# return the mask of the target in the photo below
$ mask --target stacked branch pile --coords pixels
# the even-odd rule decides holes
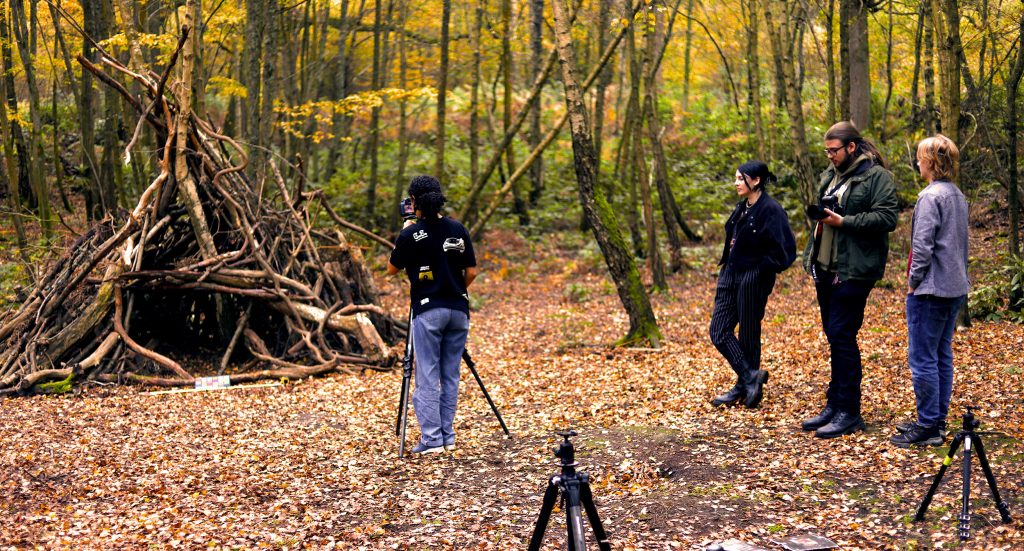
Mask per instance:
[[[188,34],[186,27],[173,57],[162,75],[122,65],[108,55],[100,67],[81,57],[78,62],[107,85],[115,87],[140,115],[139,128],[148,123],[157,137],[160,171],[131,211],[104,220],[87,230],[38,283],[21,307],[0,321],[0,394],[27,392],[42,386],[89,380],[142,382],[162,386],[193,385],[193,373],[178,361],[199,351],[211,352],[222,371],[230,358],[249,358],[245,370],[230,375],[233,383],[280,377],[295,378],[336,371],[391,367],[396,355],[392,347],[405,328],[382,311],[374,284],[362,261],[361,249],[349,242],[339,226],[382,240],[340,219],[318,192],[304,192],[301,181],[291,190],[273,162],[265,189],[245,175],[246,155],[239,145],[189,110],[189,98],[165,85]],[[136,97],[106,71],[119,72],[138,82],[144,93]]]

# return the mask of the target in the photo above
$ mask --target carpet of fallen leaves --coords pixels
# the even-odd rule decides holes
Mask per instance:
[[[570,426],[579,431],[577,459],[590,476],[598,508],[615,549],[694,549],[732,537],[774,549],[771,538],[808,532],[826,535],[846,549],[919,549],[956,546],[961,474],[958,455],[922,523],[910,522],[947,448],[902,450],[889,445],[894,423],[911,417],[914,407],[908,367],[899,260],[894,257],[887,280],[872,293],[860,340],[865,363],[864,408],[868,431],[832,441],[818,440],[799,430],[799,421],[821,409],[829,356],[808,279],[797,267],[781,276],[765,316],[763,362],[772,375],[762,407],[713,409],[707,400],[731,384],[730,371],[708,340],[717,245],[687,250],[687,270],[672,277],[670,290],[653,297],[665,340],[661,349],[616,349],[608,345],[627,331],[626,318],[596,256],[571,241],[526,242],[509,234],[491,238],[503,244],[502,256],[483,254],[468,349],[515,438],[506,439],[469,373],[465,370],[456,427],[459,445],[455,452],[400,460],[394,426],[401,371],[329,377],[269,388],[151,396],[138,388],[86,387],[71,395],[0,400],[0,546],[93,549],[187,548],[524,549],[532,531],[548,477],[557,473],[554,431]],[[991,466],[1013,515],[1024,515],[1024,409],[1020,358],[1024,328],[1013,324],[977,322],[955,336],[956,378],[950,423],[956,429],[964,404],[978,404]],[[972,474],[972,549],[1020,549],[1024,544],[1020,522],[1001,525],[976,461]],[[406,298],[403,281],[384,282],[385,302],[401,317]],[[549,526],[544,548],[565,547],[565,516],[555,512]],[[419,433],[410,418],[410,448]]]

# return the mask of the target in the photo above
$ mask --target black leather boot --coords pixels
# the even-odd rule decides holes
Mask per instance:
[[[720,395],[714,398],[711,402],[713,406],[718,407],[724,405],[729,405],[745,398],[746,393],[743,385],[738,381],[731,389]]]
[[[769,376],[767,370],[748,370],[744,375],[744,393],[745,391],[744,404],[746,408],[756,408],[762,400],[763,396],[763,385],[767,383]]]
[[[809,431],[814,431],[828,424],[836,414],[838,412],[832,406],[827,404],[823,410],[817,415],[802,422],[801,426],[802,430]]]
[[[851,434],[859,430],[865,430],[865,424],[861,416],[839,411],[828,424],[818,429],[815,433],[816,437],[825,439],[838,437],[847,434]]]

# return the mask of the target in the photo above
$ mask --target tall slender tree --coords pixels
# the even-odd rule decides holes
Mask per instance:
[[[931,0],[933,25],[938,47],[940,95],[940,116],[941,132],[955,142],[959,144],[961,105],[961,61],[964,56],[959,30],[959,21],[960,17],[958,0]]]
[[[656,347],[660,346],[661,334],[646,290],[643,286],[639,272],[621,234],[617,220],[611,207],[595,185],[596,175],[593,141],[581,90],[576,77],[576,66],[569,28],[569,22],[563,0],[552,0],[556,43],[565,89],[565,100],[572,138],[575,168],[581,205],[588,218],[593,233],[599,245],[630,321],[629,332],[619,342],[623,344],[636,343],[647,343]]]
[[[31,156],[34,160],[29,167],[29,181],[35,200],[44,235],[50,238],[53,228],[48,184],[43,174],[43,144],[42,133],[43,127],[39,87],[32,49],[35,47],[26,24],[27,19],[23,0],[12,0],[10,4],[13,32],[22,62],[22,67],[29,95],[29,108],[31,125],[28,142]]]
[[[1007,164],[1009,171],[1008,188],[1010,231],[1009,247],[1011,255],[1019,258],[1021,253],[1020,240],[1019,160],[1017,148],[1019,142],[1017,105],[1020,84],[1024,75],[1024,13],[1020,13],[1019,36],[1016,52],[1016,59],[1010,72],[1006,79],[1007,98],[1006,115],[1005,123],[1008,140],[1007,155]]]
[[[873,0],[840,0],[840,22],[841,58],[843,71],[844,115],[863,131],[869,129],[872,123],[870,105],[870,77],[869,56],[868,11],[874,7]]]
[[[440,51],[440,62],[438,74],[438,88],[435,146],[435,176],[444,186],[446,182],[445,165],[446,99],[448,84],[449,42],[451,7],[451,0],[442,0],[442,13]]]

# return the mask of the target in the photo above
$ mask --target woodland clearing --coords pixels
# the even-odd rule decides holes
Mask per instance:
[[[860,340],[866,366],[864,383],[866,432],[832,441],[820,441],[799,430],[798,421],[820,409],[827,378],[827,345],[821,333],[809,280],[796,266],[780,276],[764,322],[764,364],[772,375],[762,407],[713,409],[707,400],[730,383],[725,365],[705,336],[714,290],[716,246],[687,249],[688,271],[671,278],[671,291],[653,296],[666,344],[660,349],[611,348],[629,325],[596,254],[587,254],[578,234],[552,235],[541,243],[502,233],[488,239],[503,242],[503,258],[484,253],[468,348],[514,437],[507,440],[465,369],[458,418],[456,452],[399,461],[394,426],[401,371],[306,379],[271,388],[152,396],[135,387],[89,386],[65,395],[0,400],[0,544],[14,548],[188,548],[523,549],[533,529],[547,478],[557,472],[554,430],[576,428],[577,460],[590,475],[598,508],[615,549],[696,548],[731,537],[772,548],[771,538],[808,532],[826,535],[846,549],[917,549],[955,546],[960,490],[960,461],[951,466],[923,523],[910,521],[947,448],[901,450],[888,444],[893,424],[910,416],[913,408],[896,252],[886,280],[872,294]],[[989,459],[1011,514],[1020,515],[1024,422],[1019,358],[1024,328],[1007,322],[976,322],[955,335],[956,376],[950,424],[955,430],[964,404],[978,404],[981,417]],[[1024,540],[1019,524],[1001,525],[975,461],[970,549],[1020,548]],[[385,281],[384,305],[399,315],[406,301],[404,280]],[[548,528],[545,548],[564,545],[564,517],[555,513]],[[416,437],[415,422],[410,420],[410,441]]]

